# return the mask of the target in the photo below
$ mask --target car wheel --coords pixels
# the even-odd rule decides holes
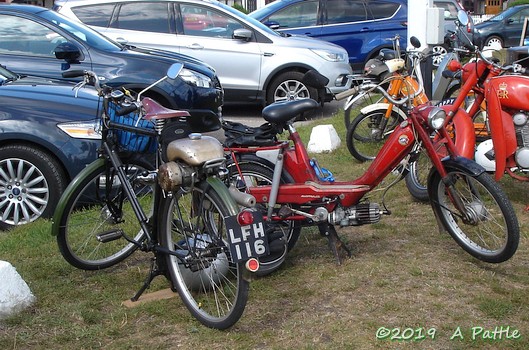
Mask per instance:
[[[293,71],[280,74],[277,78],[275,78],[269,86],[267,92],[267,104],[283,101],[303,99],[306,98],[311,98],[318,101],[318,93],[316,89],[309,87],[302,83],[302,80],[304,73]]]
[[[64,173],[58,162],[43,151],[25,145],[11,145],[0,148],[0,213],[0,229],[5,230],[14,226],[32,222],[41,217],[47,218],[52,216],[60,197],[66,186],[66,181]]]
[[[440,64],[444,58],[448,51],[446,47],[442,45],[437,45],[432,48],[432,63],[434,67],[439,67]]]
[[[490,46],[494,47],[503,48],[503,41],[500,37],[496,36],[491,36],[486,39],[484,46]]]

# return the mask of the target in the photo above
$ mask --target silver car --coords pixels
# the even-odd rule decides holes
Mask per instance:
[[[233,8],[216,1],[188,0],[164,0],[160,1],[138,0],[61,0],[55,2],[54,10],[88,25],[114,40],[131,44],[179,52],[199,59],[214,67],[225,92],[225,102],[259,102],[265,104],[283,100],[311,97],[317,100],[329,101],[331,97],[329,93],[318,97],[318,91],[304,85],[301,80],[304,73],[310,69],[315,69],[330,79],[327,88],[334,94],[348,89],[348,81],[346,76],[351,73],[347,53],[342,47],[323,41],[302,36],[290,36],[276,32]]]

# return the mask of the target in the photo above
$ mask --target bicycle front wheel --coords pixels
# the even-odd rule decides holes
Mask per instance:
[[[346,141],[347,148],[353,157],[362,162],[373,160],[381,149],[387,139],[401,120],[401,118],[397,112],[392,111],[390,116],[386,120],[387,109],[377,109],[365,114],[359,114],[352,122],[347,130]]]
[[[358,90],[356,94],[348,98],[345,104],[344,115],[344,121],[346,129],[348,129],[353,120],[354,116],[360,113],[361,109],[365,107],[379,102],[383,100],[383,95],[377,92],[369,91]]]
[[[126,194],[114,168],[102,160],[97,160],[76,178],[67,189],[57,208],[54,218],[54,225],[58,225],[57,240],[60,252],[68,263],[80,269],[89,270],[95,270],[107,268],[122,261],[133,253],[138,246],[128,241],[132,239],[139,242],[144,238],[144,234],[134,213],[129,199]],[[124,164],[124,170],[137,197],[142,207],[147,214],[151,211],[153,203],[152,186],[137,179],[139,175],[151,166],[140,161]]]
[[[507,260],[513,256],[519,244],[519,227],[513,207],[504,193],[496,182],[486,173],[475,176],[464,171],[453,169],[449,169],[448,175],[454,190],[454,194],[449,194],[447,189],[438,172],[434,173],[431,182],[430,194],[432,206],[442,224],[456,242],[466,251],[473,256],[486,262],[499,263]],[[466,212],[465,218],[452,202],[455,200],[461,200]]]
[[[164,200],[162,206],[160,224],[160,245],[176,253],[167,255],[167,268],[174,286],[178,292],[183,302],[194,317],[209,328],[226,329],[236,323],[242,315],[248,298],[249,282],[243,278],[244,263],[234,263],[229,251],[225,217],[232,215],[221,196],[205,182],[197,184],[189,191],[180,190]]]

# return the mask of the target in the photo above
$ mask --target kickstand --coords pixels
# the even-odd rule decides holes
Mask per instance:
[[[157,259],[153,257],[151,267],[149,273],[143,285],[138,291],[131,299],[132,302],[136,302],[144,292],[145,290],[149,288],[152,281],[155,277],[163,274],[163,272],[158,268]]]
[[[346,256],[351,258],[351,252],[345,244],[339,238],[335,229],[333,225],[326,224],[319,225],[320,234],[328,238],[329,246],[335,257],[338,265],[341,265]]]

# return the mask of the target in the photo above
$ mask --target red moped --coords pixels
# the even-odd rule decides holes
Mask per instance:
[[[390,101],[407,111],[408,118],[397,125],[365,173],[353,181],[336,181],[327,170],[320,167],[315,159],[310,157],[293,124],[294,117],[317,108],[319,104],[315,100],[308,99],[272,104],[263,109],[263,118],[268,122],[267,127],[278,132],[288,130],[288,140],[273,142],[269,145],[243,144],[232,143],[225,149],[230,158],[229,170],[238,189],[253,195],[268,225],[282,225],[288,233],[284,238],[286,248],[292,248],[299,235],[299,226],[317,225],[322,235],[328,237],[330,246],[339,264],[350,252],[338,237],[334,226],[354,226],[377,223],[383,215],[391,214],[383,200],[382,204],[370,202],[365,196],[376,187],[391,173],[398,173],[402,179],[407,173],[407,168],[423,150],[433,165],[427,184],[431,205],[440,228],[446,230],[463,249],[473,256],[486,262],[497,263],[508,260],[516,251],[519,240],[519,227],[513,207],[498,184],[474,161],[460,156],[446,123],[449,118],[444,109],[428,104],[410,107],[408,96],[398,101],[392,97],[380,86],[378,91]],[[268,262],[270,271],[275,270],[282,262],[283,258]],[[440,158],[438,146],[442,142],[447,157]]]

